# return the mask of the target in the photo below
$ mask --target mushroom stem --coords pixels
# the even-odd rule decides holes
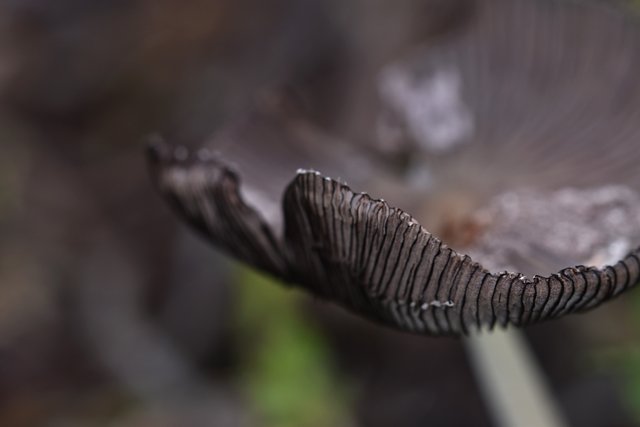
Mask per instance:
[[[511,329],[507,330],[495,330],[489,333],[478,334],[472,333],[464,342],[474,373],[495,424],[501,427],[527,427],[532,426],[565,427],[567,424],[545,380],[544,376],[530,351],[526,341],[519,330]]]

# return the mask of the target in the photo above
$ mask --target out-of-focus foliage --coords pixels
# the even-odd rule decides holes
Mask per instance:
[[[338,427],[351,425],[347,411],[351,400],[347,385],[340,379],[333,363],[328,344],[321,333],[308,318],[301,314],[298,295],[274,281],[244,267],[238,277],[240,293],[237,311],[238,339],[241,343],[242,352],[239,375],[253,406],[266,427],[314,427],[333,426]]]
[[[623,341],[593,351],[590,355],[589,368],[605,372],[613,367],[619,376],[623,386],[621,390],[626,404],[635,416],[636,420],[640,423],[640,344],[636,341]],[[631,314],[628,320],[632,323],[631,330],[640,328],[640,295],[634,295],[630,298]]]
[[[627,404],[633,412],[638,422],[640,422],[640,346],[636,344],[624,346],[611,349],[605,352],[598,364],[603,369],[608,366],[616,366],[623,383],[625,385],[624,392],[624,396]]]
[[[624,358],[623,365],[627,375],[626,381],[627,385],[627,397],[635,412],[638,422],[640,422],[640,343],[636,343],[626,354]],[[633,300],[634,314],[633,320],[637,328],[640,328],[640,295],[635,295]]]

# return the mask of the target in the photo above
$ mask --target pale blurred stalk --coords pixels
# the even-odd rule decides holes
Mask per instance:
[[[567,427],[568,425],[561,412],[538,365],[535,360],[521,331],[513,328],[507,329],[496,329],[491,332],[474,332],[464,342],[473,370],[494,423],[501,427]]]

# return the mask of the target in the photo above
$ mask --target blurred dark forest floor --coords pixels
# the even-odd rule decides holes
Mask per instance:
[[[281,287],[235,264],[181,226],[151,186],[144,159],[144,143],[149,134],[163,134],[169,141],[197,147],[222,129],[249,127],[249,135],[267,135],[256,149],[269,151],[271,142],[293,137],[302,129],[321,129],[351,141],[367,140],[364,123],[371,119],[367,94],[379,66],[413,41],[434,40],[465,22],[467,1],[429,1],[426,13],[417,1],[403,1],[392,7],[381,1],[244,0],[234,1],[183,0],[83,1],[7,0],[0,5],[0,425],[11,427],[44,426],[354,426],[491,425],[460,340],[424,338],[390,331]],[[588,314],[529,328],[526,333],[568,419],[576,426],[632,426],[640,413],[640,296],[635,293]],[[382,151],[378,155],[402,165],[406,154]],[[273,163],[264,165],[266,173],[294,175]]]

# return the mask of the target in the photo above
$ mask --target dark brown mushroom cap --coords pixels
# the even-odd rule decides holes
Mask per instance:
[[[240,260],[365,316],[402,330],[433,335],[467,333],[469,329],[511,324],[519,326],[590,309],[637,285],[640,280],[640,248],[636,249],[612,266],[601,268],[578,266],[566,268],[548,277],[529,277],[513,272],[491,273],[467,256],[456,252],[426,230],[410,215],[364,193],[355,193],[346,185],[311,171],[300,171],[284,192],[284,236],[277,237],[257,211],[242,200],[237,176],[223,162],[204,151],[194,155],[183,148],[172,150],[161,143],[150,148],[151,171],[157,187],[185,219],[218,246]]]
[[[485,202],[508,191],[520,197],[522,191],[543,191],[535,210],[530,196],[517,209],[528,213],[526,220],[516,214],[505,228],[490,224],[483,238],[493,234],[495,244],[505,244],[504,236],[523,244],[496,260],[485,257],[494,247],[474,240],[465,248],[484,264],[529,273],[538,271],[546,276],[527,276],[515,273],[494,273],[442,243],[405,212],[313,172],[301,172],[285,189],[281,221],[273,221],[265,203],[252,203],[252,197],[244,197],[235,172],[205,151],[191,156],[184,148],[176,151],[161,145],[152,150],[152,168],[157,185],[187,220],[206,234],[213,242],[237,258],[361,314],[400,329],[429,334],[460,334],[476,327],[513,324],[523,325],[592,308],[636,285],[640,277],[640,254],[637,249],[605,268],[574,266],[548,275],[562,265],[596,262],[592,254],[613,237],[625,239],[624,246],[640,238],[639,188],[640,86],[635,83],[640,63],[640,33],[635,19],[599,2],[576,2],[560,0],[477,0],[465,25],[394,64],[380,75],[383,82],[382,107],[404,140],[411,160],[399,181],[421,196],[399,197],[391,191],[383,190],[453,244],[460,223],[440,224],[433,219],[460,212],[462,220],[482,209]],[[541,212],[550,217],[564,206],[546,207],[556,199],[544,192],[574,189],[594,199],[592,191],[618,185],[617,200],[626,202],[617,221],[630,227],[616,226],[612,233],[600,229],[591,216],[597,209],[585,209],[579,227],[540,231]],[[257,131],[252,139],[236,135],[225,156],[239,164],[250,187],[262,184],[255,171],[278,176],[278,189],[287,181],[281,180],[287,149],[276,150],[264,133]],[[296,163],[328,170],[334,162],[321,142],[309,144],[312,162]],[[581,253],[566,236],[578,228],[580,236],[597,235]],[[367,179],[388,172],[377,162],[366,172],[363,187],[379,189]],[[411,183],[411,166],[428,173],[429,183]],[[580,204],[563,213],[563,220],[576,222]],[[444,195],[471,202],[460,208],[440,196]],[[461,132],[449,133],[448,125],[464,125]],[[355,157],[334,155],[333,160],[350,161]],[[442,125],[441,134],[423,130]],[[277,151],[278,156],[264,157],[264,151]],[[378,129],[369,119],[361,126]],[[289,139],[292,147],[297,147],[298,136]],[[362,143],[363,153],[374,148]],[[544,253],[544,260],[529,256]],[[451,140],[437,141],[438,134]]]

